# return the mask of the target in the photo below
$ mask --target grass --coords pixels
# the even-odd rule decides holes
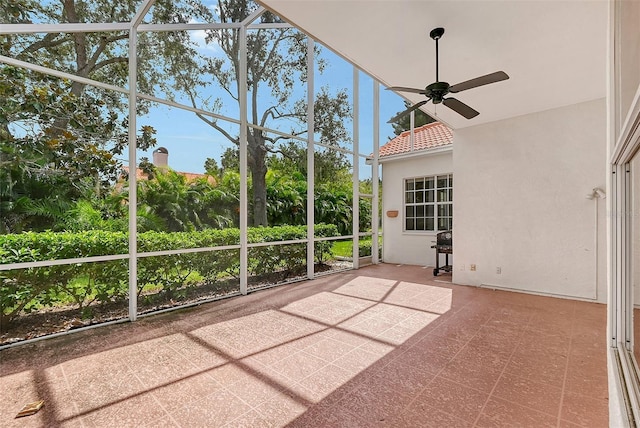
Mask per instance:
[[[351,258],[353,253],[353,240],[345,240],[343,241],[335,241],[332,248],[333,254],[334,256]],[[361,247],[366,246],[371,247],[371,238],[366,238],[359,241]],[[382,244],[382,237],[379,240],[379,248]],[[362,247],[361,249],[361,255],[362,253]]]
[[[334,256],[347,257],[351,257],[353,252],[353,243],[351,239],[346,241],[338,241],[334,242],[332,249]]]

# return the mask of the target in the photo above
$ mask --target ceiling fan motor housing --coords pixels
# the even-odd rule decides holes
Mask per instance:
[[[431,98],[433,103],[435,104],[442,103],[443,99],[449,92],[450,85],[446,82],[435,82],[425,87],[425,95],[430,98]]]
[[[434,28],[430,33],[430,37],[435,40],[440,39],[444,33],[445,32],[444,28],[438,27],[439,28]]]

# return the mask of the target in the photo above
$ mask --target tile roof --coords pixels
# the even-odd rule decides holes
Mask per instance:
[[[208,182],[211,184],[216,184],[215,178],[211,176],[206,174],[175,171],[176,173],[181,175],[185,177],[187,182],[190,182],[200,178],[206,177]],[[137,181],[143,181],[148,180],[148,176],[145,174],[141,168],[136,168],[136,177]],[[129,166],[123,166],[122,168],[127,176],[129,173]]]
[[[439,122],[434,122],[414,129],[415,139],[413,151],[422,151],[441,147],[451,145],[453,141],[453,135],[451,129]],[[412,152],[411,145],[410,131],[405,131],[379,148],[379,158]]]

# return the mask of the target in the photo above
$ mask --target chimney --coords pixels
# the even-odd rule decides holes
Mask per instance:
[[[165,147],[160,147],[153,151],[153,164],[158,168],[168,168],[168,151]]]

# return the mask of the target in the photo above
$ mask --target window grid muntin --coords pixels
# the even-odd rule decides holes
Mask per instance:
[[[453,213],[453,174],[440,174],[438,175],[410,178],[404,180],[404,231],[435,231],[448,230],[452,229]]]

